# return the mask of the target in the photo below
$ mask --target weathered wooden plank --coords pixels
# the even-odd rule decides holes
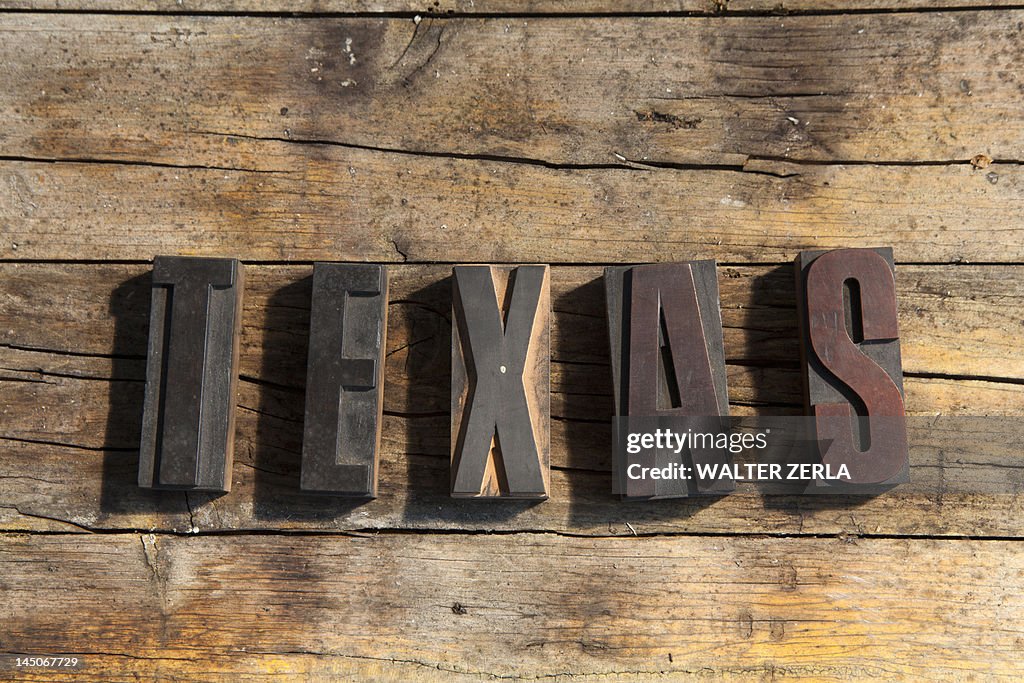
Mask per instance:
[[[164,676],[206,675],[247,665],[266,675],[299,666],[307,653],[338,660],[342,670],[377,671],[416,678],[420,666],[428,678],[450,671],[480,677],[605,675],[648,679],[698,673],[760,679],[774,675],[821,680],[879,677],[891,680],[1017,679],[1021,676],[1019,618],[1024,602],[1017,587],[1024,572],[1024,556],[1015,542],[893,540],[664,538],[588,539],[526,534],[509,536],[385,535],[362,538],[251,536],[193,538],[127,534],[112,536],[4,536],[0,541],[0,580],[11,599],[0,603],[5,630],[3,652],[73,652],[117,674],[160,664]],[[219,657],[237,653],[244,664],[224,665]]]
[[[177,14],[196,12],[225,13],[246,13],[250,12],[299,14],[308,13],[319,15],[331,13],[421,13],[425,15],[464,14],[503,14],[518,15],[539,13],[566,14],[644,12],[715,12],[723,4],[714,0],[573,0],[569,2],[557,0],[294,0],[290,2],[257,0],[123,0],[77,0],[73,3],[62,0],[2,0],[0,10],[7,9],[31,10],[120,11],[171,12]]]
[[[63,374],[142,379],[146,352],[149,300],[149,265],[0,263],[0,344],[23,349],[115,357],[107,360],[66,355],[26,359],[13,368]],[[1020,324],[1019,303],[1024,295],[1024,268],[1013,266],[898,266],[896,278],[904,373],[1024,379],[1024,328]],[[778,374],[781,368],[799,366],[799,346],[791,265],[718,268],[726,357],[732,368],[728,383],[733,401],[800,403],[798,378]],[[392,275],[385,385],[385,409],[400,412],[448,411],[451,287],[448,266],[400,265],[388,268]],[[241,375],[302,389],[306,370],[312,264],[289,266],[248,266],[243,317]],[[601,267],[552,267],[552,349],[554,389],[610,396],[610,376]],[[758,394],[752,386],[762,372],[773,373]],[[909,400],[911,413],[938,407],[916,406]],[[736,364],[756,366],[742,371]],[[734,373],[750,373],[744,381]]]
[[[1008,536],[1021,534],[1021,498],[984,491],[1006,491],[1007,473],[1015,476],[1012,421],[1004,424],[1006,450],[971,452],[974,440],[962,434],[917,434],[916,462],[930,475],[906,495],[860,502],[854,511],[815,500],[740,496],[740,500],[668,508],[620,506],[610,495],[609,469],[611,398],[600,268],[553,268],[552,454],[554,470],[550,502],[512,516],[465,509],[447,498],[449,331],[447,266],[395,266],[393,270],[382,451],[382,500],[365,507],[343,502],[329,504],[298,494],[311,265],[250,267],[243,330],[242,374],[273,385],[243,381],[234,480],[236,492],[224,499],[192,498],[193,516],[181,495],[148,497],[134,487],[142,393],[149,285],[146,265],[1,264],[3,292],[0,296],[0,411],[5,491],[1,513],[5,529],[68,528],[62,521],[98,528],[221,529],[244,528],[457,528],[551,529],[583,533],[628,532],[625,522],[657,530],[694,531],[942,533]],[[978,374],[1020,379],[1020,267],[898,267],[906,369],[953,375]],[[742,404],[799,405],[800,391],[791,267],[721,267],[720,273],[727,356],[755,365],[730,365],[728,382],[734,412],[757,410]],[[907,406],[914,415],[1021,415],[1024,410],[1020,384],[907,377]],[[55,442],[67,447],[30,444],[9,439]],[[991,486],[983,479],[994,471],[1003,478]]]
[[[0,410],[5,420],[0,425],[0,437],[57,443],[89,449],[133,449],[138,446],[143,390],[141,381],[101,379],[92,369],[87,379],[49,375],[26,369],[46,363],[48,355],[3,351],[4,366],[0,380],[4,390]],[[906,378],[908,401],[913,416],[1024,416],[1024,393],[1018,384],[977,381]],[[598,444],[602,452],[593,461],[604,462],[605,437],[612,415],[610,383],[605,377],[602,393],[577,392],[555,373],[552,409],[553,466],[566,466],[572,462],[572,454],[566,452],[566,433],[588,437],[587,446]],[[741,399],[775,392],[765,384],[784,383],[794,400],[793,407],[757,407],[758,400],[735,400],[734,405],[754,405],[745,413],[795,413],[799,399],[799,374],[796,370],[772,372],[736,368],[729,374],[738,379],[736,393]],[[286,418],[299,424],[297,438],[300,451],[303,395],[302,389],[265,387],[248,380],[241,385],[240,402],[251,409],[269,411],[271,416]],[[428,394],[419,402],[416,386],[399,382],[389,388],[393,392],[410,391],[410,411],[384,410],[394,416],[411,418],[448,417],[447,407]],[[448,433],[439,435],[444,444],[439,453],[447,452]],[[596,367],[592,370],[605,375],[608,368]],[[271,403],[262,407],[263,397]]]
[[[71,11],[93,12],[98,11],[115,12],[122,11],[183,14],[196,13],[252,13],[322,14],[419,13],[426,16],[451,14],[468,15],[506,14],[512,17],[535,14],[566,15],[601,14],[672,14],[695,13],[727,15],[731,12],[762,12],[776,14],[811,11],[816,12],[863,10],[936,10],[962,8],[981,9],[1020,6],[1015,0],[988,0],[982,4],[974,0],[807,0],[470,0],[295,0],[288,2],[257,0],[77,0],[73,3],[62,0],[2,0],[0,10]]]
[[[232,493],[224,498],[199,494],[150,495],[136,488],[138,407],[133,396],[142,396],[139,383],[46,378],[60,385],[0,381],[3,396],[0,471],[5,493],[0,502],[0,528],[66,530],[69,524],[92,528],[177,530],[302,529],[335,530],[375,528],[506,530],[549,530],[586,534],[698,531],[770,533],[877,533],[998,536],[1024,536],[1024,469],[1018,464],[1023,435],[1018,425],[1022,409],[1020,385],[957,381],[907,379],[908,396],[914,398],[917,386],[948,403],[971,401],[967,414],[1001,403],[1012,417],[981,422],[910,422],[912,483],[876,499],[796,498],[775,495],[763,498],[746,486],[742,494],[715,501],[679,501],[671,505],[619,503],[610,493],[610,398],[602,416],[588,399],[590,421],[555,419],[552,424],[551,500],[541,505],[507,503],[489,512],[471,501],[452,501],[449,496],[449,415],[385,416],[383,425],[379,499],[368,504],[301,494],[299,488],[304,402],[301,392],[241,382]],[[57,446],[11,438],[74,444]],[[16,406],[33,406],[31,419]]]
[[[643,162],[741,164],[750,157],[875,161],[965,161],[981,153],[993,159],[1021,160],[1024,120],[1019,109],[1022,10],[783,17],[675,18],[593,18],[584,30],[562,18],[311,19],[15,14],[4,17],[0,31],[0,111],[6,120],[4,154],[48,158],[101,158],[184,164],[293,169],[300,165],[282,165],[258,138],[317,140],[420,152],[499,155],[575,164],[613,164],[622,158]],[[310,162],[321,156],[314,148],[303,153]]]
[[[270,173],[205,169],[158,168],[119,164],[0,162],[0,259],[149,260],[158,253],[238,257],[248,261],[323,260],[601,263],[656,262],[701,257],[736,263],[788,262],[803,248],[862,247],[884,239],[894,246],[897,262],[1024,262],[1024,169],[1004,163],[977,170],[969,165],[890,167],[864,166],[802,166],[783,171],[788,177],[730,170],[616,169],[562,170],[493,161],[440,159],[333,147],[298,146],[275,142],[259,149],[278,170]]]
[[[573,22],[397,20],[344,22],[128,17],[33,17],[0,39],[4,156],[114,159],[143,165],[4,163],[0,168],[0,258],[147,259],[164,249],[258,259],[459,260],[461,250],[473,260],[669,261],[708,255],[731,261],[784,261],[800,249],[896,241],[898,261],[1022,261],[1020,182],[1015,165],[920,167],[739,165],[753,149],[779,157],[903,161],[965,159],[979,152],[1019,160],[1019,12],[967,13],[958,18],[874,17],[639,21],[602,18],[590,35]],[[86,673],[100,680],[303,677],[418,680],[592,674],[616,681],[680,677],[755,678],[1019,679],[1023,564],[1016,542],[711,538],[586,539],[551,534],[318,537],[19,536],[0,536],[0,640],[0,679],[7,676],[5,653],[63,649],[88,656]],[[255,302],[247,307],[243,372],[263,383],[243,381],[234,492],[223,498],[134,487],[147,307],[145,266],[0,265],[0,437],[0,529],[50,532],[118,529],[348,531],[367,529],[544,531],[595,536],[659,533],[1024,536],[1020,430],[1007,420],[981,433],[945,428],[912,431],[916,481],[898,495],[856,501],[743,495],[709,503],[624,506],[611,499],[607,472],[609,395],[597,268],[555,269],[553,499],[541,505],[481,510],[447,498],[446,346],[449,287],[436,267],[401,267],[403,286],[393,302],[381,499],[363,506],[298,493],[310,266],[256,268]],[[901,266],[897,275],[908,372],[1021,380],[1021,268]],[[771,267],[721,268],[733,411],[787,410],[797,399],[794,304]],[[295,117],[300,134],[446,154],[453,151],[582,163],[622,157],[737,165],[722,171],[577,169],[384,153],[256,140]],[[917,413],[1022,415],[1021,384],[910,376],[907,406]],[[379,11],[383,5],[327,1],[298,11]],[[687,100],[647,98],[664,74]],[[695,54],[642,71],[637,60],[677,52]],[[558,11],[609,11],[604,0],[583,0]],[[252,171],[151,167],[166,162]],[[480,11],[502,12],[505,0],[479,0]],[[231,126],[231,136],[201,134],[211,124]],[[348,66],[373,75],[344,85]],[[268,9],[230,0],[224,11]],[[831,92],[781,90],[783,81]],[[546,11],[532,0],[511,11]],[[584,64],[545,64],[565,55]],[[17,676],[54,681],[50,671]]]
[[[778,13],[811,11],[816,12],[869,10],[887,10],[910,11],[919,10],[940,11],[946,9],[966,8],[981,9],[1020,6],[1013,0],[987,0],[980,2],[972,0],[797,0],[726,0],[726,11],[747,12],[773,12]]]
[[[307,652],[271,653],[232,652],[229,656],[213,652],[203,653],[201,662],[192,660],[190,653],[175,651],[148,658],[127,654],[103,653],[89,656],[89,667],[85,671],[75,670],[71,672],[44,668],[36,670],[23,668],[16,673],[16,681],[40,681],[44,683],[69,680],[99,680],[112,683],[134,683],[140,680],[201,682],[213,679],[226,679],[243,682],[274,680],[351,681],[376,681],[424,683],[487,680],[481,673],[469,671],[455,671],[442,665],[430,667],[416,661],[404,661],[367,656],[351,657],[319,654],[311,650]],[[619,677],[603,677],[609,682],[636,680],[633,676]],[[728,680],[744,680],[742,674],[730,674],[723,677]]]

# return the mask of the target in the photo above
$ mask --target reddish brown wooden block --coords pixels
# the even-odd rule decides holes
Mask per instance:
[[[823,462],[837,468],[842,463],[848,464],[851,485],[885,485],[905,480],[908,469],[908,456],[893,256],[891,248],[803,251],[796,260],[797,294],[801,325],[801,346],[806,406],[815,418],[816,439],[823,443]]]
[[[526,265],[513,267],[472,265],[453,268],[453,326],[452,357],[451,496],[547,499],[549,488],[549,417],[550,395],[549,362],[550,288],[549,268],[545,265]]]
[[[715,260],[605,268],[605,280],[615,412],[617,416],[725,416],[729,415],[723,340]],[[680,481],[632,480],[619,476],[620,490],[624,498],[658,498],[681,497],[698,492],[726,492],[734,487],[731,482],[695,482],[693,488]],[[653,466],[655,462],[643,462],[643,466]]]

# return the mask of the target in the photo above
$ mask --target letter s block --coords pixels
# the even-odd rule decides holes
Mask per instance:
[[[549,358],[550,282],[548,265],[527,265],[512,267],[467,265],[453,268],[452,414],[451,437],[451,496],[458,497],[547,499],[549,490],[550,437],[549,430],[550,391]]]
[[[235,259],[159,256],[154,259],[145,397],[140,450],[139,486],[146,488],[226,492],[230,490],[243,282],[243,266]]]
[[[383,266],[358,264],[316,263],[314,268],[306,391],[304,431],[300,485],[303,491],[362,497],[376,497],[383,389],[383,363],[386,344],[388,284],[387,273]]]
[[[823,451],[822,462],[836,471],[842,463],[849,467],[851,492],[867,491],[870,485],[888,486],[908,479],[908,455],[893,256],[891,248],[853,248],[830,251],[804,251],[796,259],[797,296],[801,325],[801,350],[805,382],[805,401],[814,418],[817,439]]]

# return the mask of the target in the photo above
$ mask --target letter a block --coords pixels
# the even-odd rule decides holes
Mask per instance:
[[[139,486],[147,488],[226,492],[230,489],[233,446],[243,275],[242,265],[234,259],[158,256],[154,260],[146,384],[140,453]]]
[[[459,497],[546,499],[549,491],[549,412],[550,406],[549,343],[550,296],[549,269],[546,265],[511,266],[456,266],[453,270],[452,420],[451,437],[451,496]]]
[[[796,259],[797,296],[801,325],[801,348],[805,382],[805,401],[814,418],[816,437],[823,449],[822,462],[836,471],[842,463],[848,466],[852,491],[869,489],[871,485],[890,486],[908,478],[908,456],[893,256],[891,248],[860,248],[829,251],[802,251]]]
[[[386,269],[375,265],[318,263],[314,267],[306,393],[304,432],[300,486],[303,491],[360,497],[376,497],[377,472],[382,410],[383,355],[386,344],[388,284]]]
[[[714,260],[605,268],[605,277],[615,413],[620,417],[721,417],[729,414],[717,275]],[[692,491],[684,481],[628,479],[624,469],[635,461],[645,467],[665,466],[650,457],[621,462],[617,456],[613,463],[617,491],[627,499],[684,497],[694,493],[726,493],[734,488],[732,481],[712,482],[696,481]],[[690,451],[694,461],[717,460],[715,454]],[[665,454],[673,462],[680,458]]]

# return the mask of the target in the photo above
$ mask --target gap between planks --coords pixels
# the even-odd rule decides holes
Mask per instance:
[[[487,530],[477,529],[397,527],[335,530],[243,529],[202,530],[184,531],[138,528],[95,528],[52,517],[22,513],[15,509],[18,514],[69,525],[82,531],[0,529],[0,537],[34,536],[79,537],[84,535],[107,536],[123,536],[134,535],[172,538],[179,537],[234,537],[238,536],[363,538],[382,536],[517,536],[526,534],[588,540],[658,539],[671,538],[749,539],[840,540],[851,543],[867,540],[1014,542],[1024,542],[1024,537],[995,535],[859,533],[842,532],[828,533],[720,531],[631,532],[600,534],[573,533],[542,528],[504,529]],[[15,506],[0,505],[3,509]]]
[[[716,7],[708,10],[592,11],[472,12],[449,10],[316,11],[310,10],[188,10],[69,7],[56,5],[35,8],[0,5],[0,13],[23,14],[144,16],[191,17],[221,17],[313,20],[320,19],[430,19],[434,20],[455,19],[560,19],[569,20],[610,18],[615,19],[659,19],[773,17],[922,14],[987,11],[992,12],[1022,10],[1024,4],[948,4],[925,6],[920,5],[879,7],[803,8],[786,8],[781,4],[765,9],[729,9],[727,0],[723,0]]]

